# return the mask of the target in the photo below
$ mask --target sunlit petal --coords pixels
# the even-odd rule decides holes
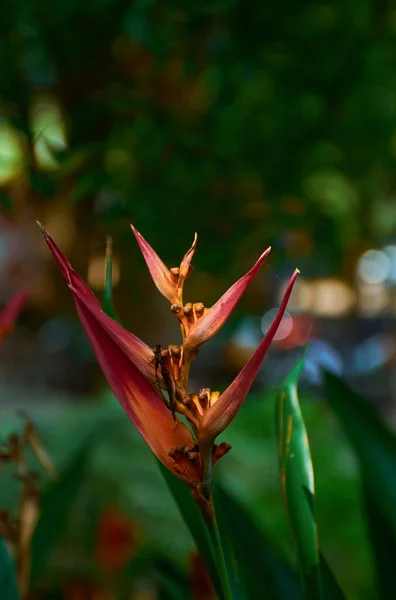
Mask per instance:
[[[191,264],[195,251],[197,244],[198,236],[195,232],[193,243],[189,250],[185,254],[180,265],[180,275],[181,281],[184,281],[187,277],[189,273]]]
[[[284,315],[288,301],[292,292],[293,286],[299,271],[296,270],[290,280],[287,287],[278,312],[270,328],[250,359],[235,379],[204,416],[201,426],[200,435],[200,440],[213,440],[229,425],[236,415],[243,403],[248,393],[271,343]]]
[[[177,289],[177,281],[172,275],[167,267],[159,257],[151,246],[136,229],[132,224],[131,228],[145,260],[155,285],[162,295],[172,304],[178,302]]]
[[[148,445],[163,464],[180,476],[174,466],[174,462],[169,456],[169,451],[178,445],[193,446],[194,441],[187,427],[180,420],[174,421],[171,413],[165,405],[159,393],[129,359],[122,349],[108,334],[86,305],[76,298],[76,305],[79,316],[101,368],[113,392],[131,420]],[[198,480],[197,470],[192,464],[188,464],[183,476],[193,479]]]
[[[264,261],[272,248],[269,247],[259,258],[251,270],[230,287],[216,303],[193,325],[192,325],[184,342],[184,347],[186,351],[194,349],[198,347],[216,334],[224,324],[239,301],[258,271]]]
[[[72,289],[75,301],[79,300],[92,314],[101,324],[103,328],[107,333],[118,345],[122,346],[124,352],[128,357],[140,370],[144,375],[154,378],[154,370],[152,365],[148,361],[149,357],[152,357],[153,353],[151,348],[104,313],[100,304],[88,286],[72,267],[65,256],[57,246],[45,229],[40,225],[42,232],[47,243],[70,288]]]
[[[73,269],[63,254],[46,231],[42,228],[44,236],[73,294],[78,314],[102,370],[113,392],[123,408],[145,441],[161,462],[183,480],[195,482],[199,481],[200,475],[198,467],[187,461],[182,470],[178,469],[174,460],[169,456],[169,452],[179,445],[192,447],[195,443],[189,430],[180,420],[174,420],[159,391],[150,382],[147,376],[152,377],[154,369],[146,359],[153,354],[151,349],[103,312],[99,303],[89,288],[82,279]]]

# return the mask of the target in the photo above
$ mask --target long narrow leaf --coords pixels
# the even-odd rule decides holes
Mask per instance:
[[[338,582],[335,578],[327,562],[321,553],[320,558],[320,569],[322,582],[323,594],[324,600],[346,600],[346,597],[340,587]]]
[[[252,598],[264,598],[268,600],[299,600],[302,596],[300,584],[295,574],[287,564],[275,550],[254,522],[248,513],[218,482],[214,489],[214,496],[217,516],[221,536],[225,543],[225,553],[232,553],[236,564],[244,597],[248,600]]]
[[[19,600],[20,596],[19,595],[14,564],[9,554],[4,540],[0,537],[0,596],[1,600]]]
[[[42,498],[40,516],[33,535],[31,549],[32,560],[31,565],[31,584],[32,590],[45,570],[54,548],[62,536],[66,526],[72,502],[84,480],[87,464],[90,457],[94,439],[96,439],[97,431],[91,430],[89,434],[85,436],[80,447],[75,453],[56,481],[49,485]]]
[[[282,489],[285,504],[296,550],[300,574],[305,596],[310,600],[321,600],[322,596],[318,539],[317,528],[314,509],[314,474],[306,429],[298,398],[297,387],[298,381],[303,365],[303,358],[284,381],[280,390],[277,401],[277,420],[278,450]]]
[[[340,379],[329,373],[325,373],[324,382],[326,396],[329,404],[337,416],[346,435],[353,446],[360,463],[364,481],[371,494],[372,498],[381,510],[383,517],[396,536],[396,437],[385,424],[374,407],[369,404],[366,399],[354,392]]]
[[[378,596],[379,600],[387,600],[393,597],[395,592],[395,573],[396,537],[381,509],[369,486],[364,483],[363,490],[363,495],[366,511],[367,521],[376,571]]]
[[[118,321],[117,313],[116,312],[113,301],[113,266],[112,243],[112,239],[108,236],[106,244],[105,271],[105,284],[103,293],[102,306],[104,312],[109,316],[115,320]]]

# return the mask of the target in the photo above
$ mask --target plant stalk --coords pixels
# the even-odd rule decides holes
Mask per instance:
[[[208,530],[213,544],[215,558],[223,592],[223,600],[233,600],[233,597],[229,581],[224,554],[219,531],[215,513],[213,509],[210,521],[207,521]]]

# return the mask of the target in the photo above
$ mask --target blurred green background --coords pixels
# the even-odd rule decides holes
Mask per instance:
[[[271,244],[271,254],[232,318],[196,361],[192,385],[225,389],[268,327],[287,280],[296,266],[302,270],[286,318],[246,406],[225,437],[234,449],[217,467],[226,483],[289,556],[290,540],[280,496],[273,422],[273,390],[301,354],[303,345],[310,342],[303,380],[306,398],[303,402],[316,470],[319,529],[322,548],[351,599],[373,599],[370,555],[360,503],[357,463],[321,396],[321,365],[345,377],[353,388],[368,395],[392,425],[395,413],[396,215],[396,5],[393,0],[299,1],[214,0],[191,4],[145,0],[59,0],[4,0],[0,29],[0,261],[1,301],[5,303],[14,292],[26,287],[31,298],[14,332],[0,349],[1,425],[3,435],[21,427],[15,411],[22,408],[34,421],[56,465],[66,464],[92,425],[99,428],[83,485],[76,496],[59,551],[47,566],[43,588],[68,600],[80,600],[70,582],[85,586],[99,578],[93,547],[102,508],[122,509],[139,529],[139,546],[149,541],[171,558],[186,564],[191,541],[149,454],[108,391],[74,311],[73,301],[34,223],[38,217],[96,293],[103,289],[105,235],[114,237],[114,300],[124,324],[149,345],[178,343],[178,329],[165,303],[156,292],[128,225],[133,222],[169,266],[177,266],[197,230],[199,241],[186,299],[211,305]],[[1,506],[14,507],[17,487],[9,472],[2,472]]]

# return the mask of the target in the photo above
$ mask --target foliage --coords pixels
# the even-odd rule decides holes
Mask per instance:
[[[6,0],[1,27],[0,54],[7,57],[0,74],[1,109],[5,119],[21,134],[27,153],[24,159],[36,204],[61,193],[76,203],[77,229],[84,231],[95,224],[119,242],[128,222],[133,221],[149,237],[155,237],[167,260],[171,236],[173,255],[183,254],[195,227],[203,239],[201,260],[212,272],[243,259],[244,252],[256,253],[266,242],[277,240],[279,260],[294,258],[307,273],[339,267],[342,254],[361,240],[389,234],[396,223],[390,195],[395,183],[394,119],[394,56],[395,20],[392,5],[370,0],[363,5],[326,0],[316,3],[285,0],[276,3],[230,1],[202,2],[198,6],[181,6],[178,2],[106,0],[99,2],[59,2],[55,11],[48,1],[17,2]],[[60,128],[66,130],[68,151],[61,150],[51,137],[51,127],[56,118],[52,103],[59,104],[63,115]],[[53,154],[60,168],[43,171],[33,150],[40,141],[41,153]],[[48,116],[33,119],[40,107]],[[122,243],[131,243],[125,233]]]

